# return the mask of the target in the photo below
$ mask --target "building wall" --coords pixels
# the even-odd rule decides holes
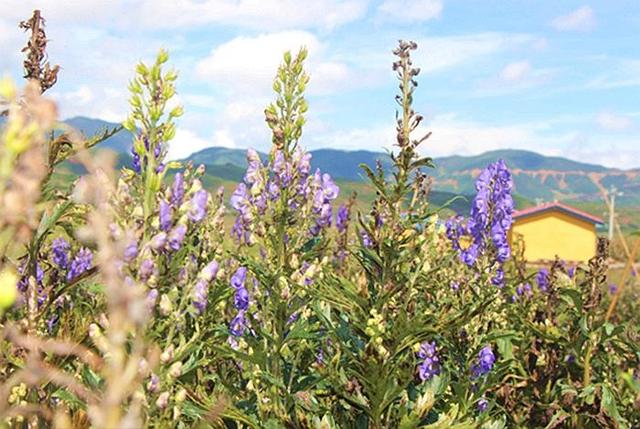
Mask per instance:
[[[597,237],[594,224],[569,215],[563,212],[554,210],[517,219],[512,227],[512,234],[519,234],[523,236],[525,247],[525,258],[530,261],[543,260],[553,260],[557,254],[561,259],[569,261],[586,261],[595,255]]]

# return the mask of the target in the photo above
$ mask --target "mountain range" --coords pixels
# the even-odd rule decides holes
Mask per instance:
[[[503,158],[513,174],[515,192],[522,201],[528,201],[527,206],[537,201],[560,200],[571,203],[590,204],[603,204],[603,193],[613,185],[623,193],[616,201],[622,206],[633,207],[640,206],[640,169],[626,170],[610,168],[595,164],[579,162],[560,157],[545,156],[531,151],[504,149],[473,156],[448,156],[434,159],[435,168],[428,171],[433,181],[433,188],[444,194],[469,196],[475,194],[474,181],[479,172],[490,163]],[[319,149],[310,151],[312,158],[312,168],[318,168],[343,182],[363,182],[365,177],[359,165],[363,163],[373,167],[378,159],[387,170],[392,165],[387,153],[361,150],[349,151],[334,149]],[[226,181],[241,181],[246,167],[246,149],[212,147],[194,153],[184,160],[206,165],[208,174]],[[121,155],[121,164],[127,163],[130,159],[131,135],[127,130],[121,130],[100,145],[113,150]],[[65,122],[89,136],[117,125],[92,118],[74,117]],[[262,159],[266,159],[266,154],[261,154]]]

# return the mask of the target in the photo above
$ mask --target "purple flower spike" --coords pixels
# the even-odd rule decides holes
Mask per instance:
[[[175,175],[173,183],[171,189],[171,196],[170,201],[171,205],[175,207],[179,207],[182,203],[184,196],[185,190],[184,179],[183,174],[180,172]]]
[[[69,255],[70,245],[65,239],[60,237],[53,240],[52,245],[53,261],[59,268],[64,269],[68,268],[69,259]]]
[[[85,248],[81,248],[71,262],[67,276],[67,280],[70,281],[76,278],[91,268],[93,260],[93,255],[90,250]]]
[[[436,375],[440,374],[440,367],[439,358],[437,354],[436,345],[435,341],[430,342],[432,343],[426,342],[421,344],[420,349],[417,354],[418,357],[424,361],[418,366],[419,376],[422,381],[427,381],[431,379]]]
[[[336,216],[336,227],[340,233],[345,231],[347,227],[348,217],[348,209],[343,203],[338,209]]]
[[[483,376],[489,373],[493,368],[495,361],[495,356],[490,345],[486,345],[479,353],[477,362],[472,368],[473,377],[476,378]]]
[[[171,207],[164,199],[160,201],[159,208],[159,217],[160,229],[163,231],[168,231],[171,227],[172,223],[171,212]]]
[[[545,268],[541,268],[543,269],[540,269],[536,276],[536,281],[540,290],[545,293],[548,289],[550,281],[549,270]]]

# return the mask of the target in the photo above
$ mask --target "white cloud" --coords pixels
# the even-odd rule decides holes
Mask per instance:
[[[368,9],[368,0],[316,0],[312,1],[288,0],[66,0],[62,6],[59,0],[3,0],[3,14],[6,19],[13,22],[27,18],[33,9],[39,8],[48,19],[63,24],[99,24],[111,27],[145,29],[187,28],[196,26],[219,25],[272,30],[296,27],[330,29],[362,18]]]
[[[235,143],[228,130],[219,130],[214,133],[213,137],[209,139],[200,137],[198,134],[188,129],[178,127],[174,138],[169,145],[168,159],[172,160],[179,159],[183,159],[196,152],[209,147],[227,147],[231,148],[236,147]]]
[[[420,65],[421,69],[427,72],[442,71],[466,63],[476,61],[480,58],[511,51],[527,46],[531,47],[541,39],[525,34],[494,33],[490,32],[458,36],[436,37],[423,38],[417,41],[419,48],[414,55],[414,62]]]
[[[550,24],[558,31],[566,31],[587,32],[593,30],[596,25],[596,18],[593,9],[589,6],[585,5],[565,15],[556,17]]]
[[[57,102],[61,118],[65,119],[76,116],[83,116],[93,118],[99,118],[111,122],[117,123],[121,122],[125,119],[128,112],[127,94],[125,90],[108,87],[93,87],[93,89],[87,85],[81,85],[75,89],[68,91],[61,91],[55,86],[48,95]]]
[[[517,62],[513,62],[506,65],[501,71],[499,75],[500,79],[507,82],[518,82],[529,76],[532,70],[531,64],[527,61],[521,61]]]
[[[263,93],[271,91],[272,81],[285,51],[290,50],[293,54],[304,45],[310,52],[315,52],[320,45],[318,40],[312,33],[301,31],[287,31],[278,33],[264,34],[254,37],[238,37],[213,49],[209,56],[198,62],[196,72],[199,77],[233,92],[253,92],[257,90]]]
[[[285,51],[291,51],[294,56],[302,46],[308,49],[308,57],[305,67],[310,75],[309,94],[327,94],[351,84],[350,80],[354,75],[346,64],[322,58],[327,50],[314,34],[304,31],[285,31],[274,33],[264,34],[253,37],[237,37],[214,48],[208,56],[197,63],[196,72],[201,79],[225,89],[227,93],[256,94],[272,93],[272,83]]]
[[[228,25],[272,30],[296,27],[329,29],[362,18],[366,12],[368,5],[368,0],[318,0],[310,1],[286,0],[147,0],[138,1],[138,17],[146,27],[184,27],[213,24],[220,25]]]
[[[596,118],[596,122],[603,130],[610,131],[627,131],[633,127],[633,122],[630,117],[612,112],[607,111],[603,111],[598,114]]]
[[[532,88],[548,82],[552,77],[554,73],[554,69],[544,68],[539,69],[533,67],[529,61],[524,60],[507,64],[501,69],[495,77],[481,82],[478,87],[472,94],[479,97],[504,95]]]
[[[607,71],[599,76],[594,77],[584,86],[579,89],[605,90],[619,88],[640,86],[640,59],[621,59],[617,58],[603,57],[601,59]]]
[[[378,8],[378,13],[381,18],[385,20],[392,20],[402,22],[422,22],[440,17],[443,9],[443,4],[441,0],[385,0]]]

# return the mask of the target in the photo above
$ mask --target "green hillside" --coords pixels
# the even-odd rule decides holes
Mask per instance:
[[[480,170],[498,159],[504,159],[512,171],[519,208],[541,201],[563,200],[573,205],[604,208],[602,192],[614,185],[625,194],[617,199],[620,208],[631,208],[640,206],[640,169],[632,170],[613,169],[594,164],[579,162],[559,157],[551,157],[528,151],[507,149],[488,152],[473,156],[451,156],[434,159],[436,168],[429,171],[433,179],[434,199],[438,196],[444,200],[448,196],[460,195],[469,196],[475,194],[474,181]],[[334,149],[312,150],[312,168],[318,168],[344,183],[349,183],[348,188],[359,188],[358,182],[364,182],[364,176],[359,166],[363,163],[373,167],[379,159],[385,169],[389,168],[391,162],[387,153],[367,151],[346,151]],[[210,175],[230,182],[237,182],[242,179],[246,165],[246,150],[217,147],[211,147],[192,154],[184,161],[192,161],[195,165],[204,164]],[[131,134],[123,130],[105,141],[101,146],[113,149],[121,155],[120,165],[130,162]],[[117,125],[108,122],[82,117],[76,117],[65,121],[89,136]],[[80,169],[70,164],[70,170],[79,174]],[[463,210],[460,202],[456,202],[456,210]],[[365,198],[366,190],[359,193]],[[266,155],[261,153],[261,158],[266,159]]]

